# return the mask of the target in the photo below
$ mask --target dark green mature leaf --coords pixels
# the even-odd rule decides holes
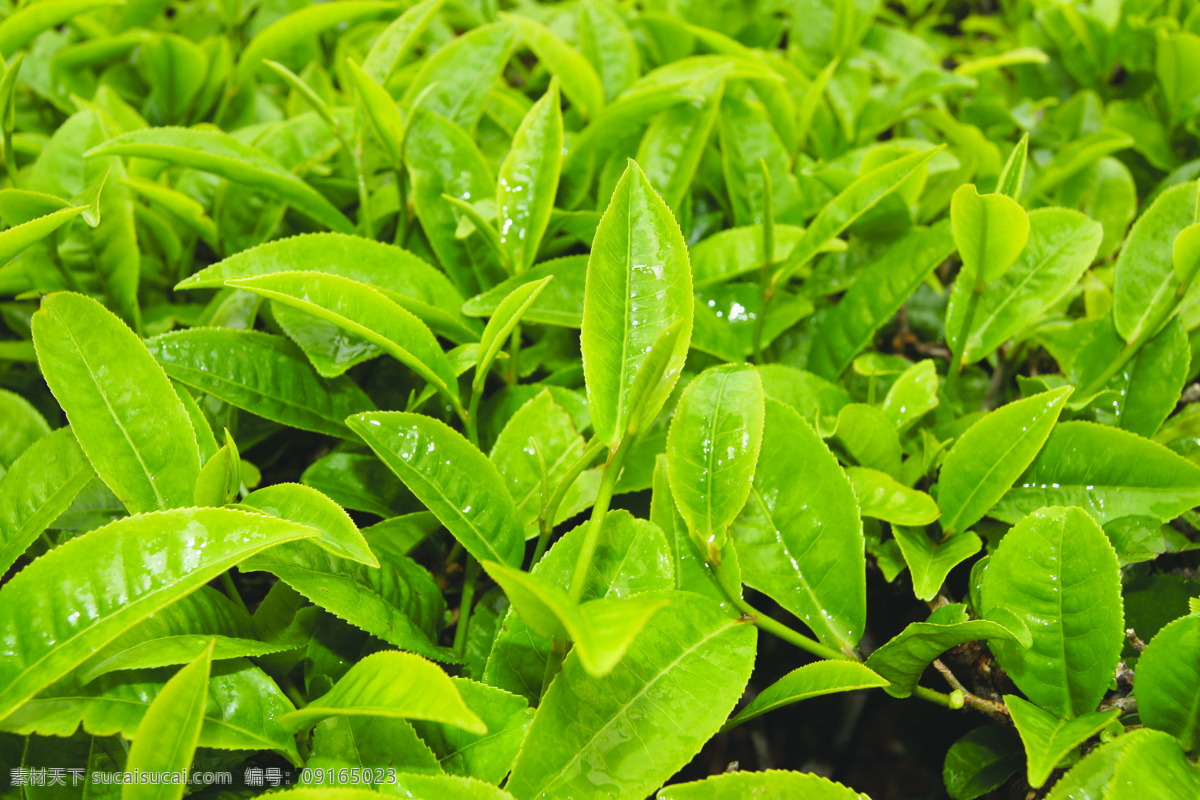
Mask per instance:
[[[745,583],[766,594],[805,622],[825,644],[840,649],[851,649],[863,635],[865,624],[865,559],[862,527],[852,486],[836,460],[807,422],[788,406],[767,399],[762,451],[748,502],[730,529]]]
[[[991,725],[985,725],[974,729],[954,743],[947,753],[943,770],[943,778],[948,794],[955,800],[972,800],[999,787],[1021,768],[1024,761],[1022,748],[1018,738],[1010,731]]]
[[[1040,788],[1061,760],[1072,750],[1102,730],[1121,713],[1118,707],[1101,712],[1092,711],[1068,720],[1061,720],[1030,702],[1013,695],[1005,695],[1004,700],[1019,734],[1024,744],[1028,759],[1027,774],[1030,787]]]
[[[787,705],[806,699],[833,693],[888,686],[888,681],[863,664],[846,661],[825,660],[809,664],[792,671],[770,686],[763,690],[732,719],[726,727],[737,725]]]
[[[1151,641],[1138,661],[1138,680],[1137,691],[1139,715],[1144,724],[1175,736],[1185,750],[1193,750],[1200,739],[1200,617],[1193,614],[1179,619],[1164,627]]]
[[[576,654],[570,654],[539,707],[506,788],[521,800],[549,793],[577,797],[642,798],[678,770],[721,725],[743,691],[754,661],[756,628],[726,616],[715,601],[688,593],[670,593],[670,605],[655,615],[613,672],[597,681],[586,674]],[[593,781],[598,772],[606,778],[600,786]],[[619,772],[604,765],[621,763]]]
[[[438,666],[416,655],[395,651],[382,651],[365,657],[356,664],[334,685],[333,689],[304,708],[284,715],[279,721],[289,730],[301,732],[326,717],[361,715],[384,716],[440,722],[456,726],[479,735],[487,733],[487,726],[464,703],[454,683]]]
[[[374,409],[374,403],[347,377],[327,379],[318,375],[296,346],[284,338],[255,331],[209,328],[194,328],[160,335],[145,342],[150,352],[170,377],[231,405],[284,425],[345,438],[354,438],[344,421],[351,414]]]
[[[132,331],[122,321],[91,298],[71,293],[58,293],[46,297],[31,322],[43,376],[66,412],[77,440],[102,479],[132,513],[191,505],[200,466],[195,433],[183,404],[164,373]]]
[[[187,772],[192,765],[204,718],[214,641],[197,659],[181,669],[166,683],[150,705],[138,726],[126,767],[129,771],[144,771],[161,775]],[[122,797],[131,800],[180,800],[186,788],[182,782],[163,781],[158,783],[132,784],[123,790]]]
[[[1182,317],[1176,316],[1162,330],[1141,349],[1128,375],[1128,386],[1121,401],[1118,419],[1121,428],[1145,437],[1152,437],[1174,409],[1190,372],[1191,350]]]
[[[967,529],[988,513],[1028,467],[1050,435],[1071,391],[1069,386],[1014,402],[989,414],[970,427],[951,448],[941,468],[938,497],[938,502],[943,511],[942,526],[947,535]],[[997,442],[1003,448],[997,453]]]
[[[33,443],[11,466],[0,482],[0,573],[5,572],[47,527],[68,508],[85,485],[95,476],[95,472],[69,428],[62,428]]]
[[[1153,796],[1179,800],[1192,797],[1200,786],[1200,780],[1173,738],[1164,733],[1148,729],[1133,730],[1094,750],[1054,785],[1048,796],[1049,800],[1100,800],[1105,797],[1120,800],[1136,800],[1143,790],[1152,792]]]
[[[590,412],[597,438],[614,449],[619,443],[634,409],[628,405],[630,391],[655,341],[663,331],[682,319],[682,330],[667,362],[661,382],[645,397],[642,418],[652,420],[665,403],[682,369],[690,340],[693,309],[691,278],[684,239],[670,211],[635,163],[630,162],[598,227],[588,268],[581,341]]]
[[[736,800],[747,797],[801,797],[807,800],[862,800],[867,796],[855,792],[849,788],[813,773],[793,772],[778,770],[733,772],[690,783],[676,784],[665,788],[658,793],[659,800]]]
[[[220,131],[176,128],[167,127],[132,131],[120,135],[86,152],[85,157],[119,156],[155,159],[181,166],[208,172],[265,193],[291,205],[320,223],[338,232],[351,233],[354,226],[326,198],[270,157]]]
[[[1030,512],[1047,505],[1075,505],[1087,510],[1102,526],[1124,516],[1151,516],[1166,522],[1200,503],[1200,468],[1159,444],[1124,431],[1087,422],[1075,421],[1057,425],[1040,453],[1015,485],[993,509],[992,516],[1013,524]]]
[[[301,525],[229,509],[185,509],[132,516],[63,544],[27,567],[0,589],[0,640],[5,644],[0,667],[0,720],[43,688],[53,683],[133,624],[192,591],[254,553],[285,542],[313,536],[316,532]]]
[[[759,375],[754,368],[746,365],[726,365],[707,370],[688,384],[675,411],[668,436],[668,473],[673,497],[692,535],[711,558],[718,558],[726,542],[728,528],[741,511],[749,496],[762,443],[765,412],[765,400]]]
[[[460,343],[478,340],[479,324],[459,314],[464,298],[449,279],[418,256],[400,248],[339,233],[318,233],[285,238],[245,250],[197,272],[177,285],[177,289],[219,288],[228,280],[294,271],[320,272],[341,276],[372,286],[418,317],[436,332]]]
[[[1029,649],[1000,640],[991,644],[1000,664],[1026,696],[1057,717],[1067,720],[1094,710],[1107,689],[1120,654],[1124,634],[1119,568],[1113,548],[1099,526],[1080,508],[1052,507],[1033,513],[1007,533],[992,556],[984,576],[981,595],[982,611],[986,617],[994,609],[1006,609],[1025,621],[1034,636]]]
[[[872,653],[865,665],[891,683],[882,688],[894,697],[909,697],[925,669],[945,651],[967,642],[979,640],[1000,640],[1028,644],[1028,632],[1017,633],[997,622],[986,620],[969,620],[959,605],[954,611],[935,622],[919,622],[910,624],[901,632]]]
[[[480,451],[454,430],[432,418],[404,412],[380,412],[357,415],[346,421],[472,555],[480,561],[495,560],[507,565],[519,565],[524,553],[524,533],[513,501],[496,469]]]

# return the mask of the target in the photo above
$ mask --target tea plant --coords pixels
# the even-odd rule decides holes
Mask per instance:
[[[9,797],[241,797],[278,787],[299,799],[368,800],[378,792],[425,798],[865,797],[813,772],[722,767],[716,746],[770,716],[803,722],[812,697],[863,690],[934,709],[933,725],[970,723],[943,756],[950,797],[1181,798],[1200,797],[1200,517],[1200,357],[1200,11],[1194,3],[1006,2],[990,13],[949,2],[489,2],[36,0],[0,8],[0,119],[4,156],[0,243],[0,755]],[[105,783],[104,773],[231,772],[234,785]],[[862,705],[845,704],[818,729],[854,731]]]

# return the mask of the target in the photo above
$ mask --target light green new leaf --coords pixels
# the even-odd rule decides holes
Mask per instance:
[[[482,562],[488,573],[504,590],[512,606],[533,633],[544,638],[554,637],[560,626],[565,630],[586,672],[593,677],[600,678],[611,673],[651,617],[669,602],[663,595],[648,594],[625,598],[602,598],[579,604],[572,600],[568,593],[548,580],[493,562]]]
[[[531,108],[514,135],[512,145],[497,174],[496,202],[498,235],[514,272],[521,273],[533,265],[552,212],[561,170],[563,143],[563,127],[558,85],[558,80],[553,80],[549,89]]]
[[[1024,745],[1028,760],[1027,775],[1030,786],[1036,789],[1042,786],[1061,760],[1071,751],[1102,730],[1121,713],[1118,707],[1102,712],[1091,711],[1069,720],[1061,720],[1034,704],[1014,695],[1005,695],[1004,700]]]
[[[204,584],[252,554],[278,544],[315,535],[315,531],[296,524],[229,509],[184,509],[131,516],[60,545],[22,570],[0,590],[0,688],[0,719],[82,662],[129,627]]]
[[[745,583],[763,592],[805,622],[825,645],[850,650],[864,633],[866,608],[864,540],[854,491],[836,459],[806,421],[790,407],[767,398],[762,448],[749,500],[730,529]]]
[[[1013,524],[1040,507],[1051,505],[1073,505],[1086,509],[1102,526],[1122,517],[1135,516],[1155,517],[1165,522],[1200,504],[1200,467],[1162,445],[1128,432],[1089,422],[1073,421],[1056,425],[1045,445],[1021,478],[995,506],[991,516]]]
[[[192,764],[204,720],[214,641],[197,659],[181,669],[166,683],[150,705],[138,726],[129,754],[126,769],[131,772],[143,771],[163,775],[188,772]],[[186,786],[181,782],[162,781],[158,783],[129,783],[122,788],[122,800],[181,800]]]
[[[506,788],[520,800],[546,796],[568,796],[576,798],[643,798],[681,768],[721,726],[743,691],[752,670],[756,647],[756,628],[726,615],[716,601],[692,593],[669,593],[670,604],[653,617],[617,667],[601,680],[587,675],[576,653],[570,654],[539,706]],[[601,769],[607,780],[598,786],[593,777]],[[603,765],[621,764],[620,771]]]
[[[73,219],[87,208],[81,206],[64,208],[7,229],[0,233],[0,264],[6,264],[31,245],[39,241]]]
[[[470,554],[480,561],[497,561],[512,566],[518,566],[524,554],[524,532],[513,501],[495,467],[480,451],[460,434],[441,422],[426,416],[402,412],[377,412],[353,416],[347,422],[429,510],[433,512]]]
[[[673,416],[667,439],[668,473],[671,490],[680,512],[701,549],[709,558],[718,560],[726,541],[728,528],[745,505],[750,492],[763,439],[765,400],[760,376],[753,367],[746,365],[722,365],[705,371],[691,382],[684,391]]]
[[[235,442],[226,429],[226,442],[218,451],[208,458],[200,470],[194,492],[193,505],[219,507],[230,503],[236,498],[241,486],[241,460]]]
[[[28,448],[51,432],[51,428],[42,415],[31,403],[16,393],[0,388],[0,469],[9,469]]]
[[[375,408],[370,398],[346,377],[327,379],[318,376],[298,348],[285,338],[256,331],[209,328],[195,328],[163,334],[146,341],[146,346],[171,378],[246,411],[284,425],[345,438],[354,438],[344,421],[348,415]]]
[[[721,105],[722,92],[719,86],[703,103],[682,103],[663,110],[654,118],[639,144],[636,159],[646,172],[648,179],[672,210],[678,214],[690,189],[701,158],[708,145]]]
[[[379,562],[354,523],[342,507],[316,489],[296,483],[280,483],[250,493],[240,503],[267,515],[284,519],[314,528],[322,534],[310,542],[337,556],[378,568]]]
[[[663,788],[657,795],[658,800],[741,800],[748,797],[779,798],[803,798],[807,800],[866,800],[866,795],[860,794],[845,786],[813,773],[778,770],[764,770],[726,773],[695,782],[676,784]]]
[[[120,4],[120,0],[42,0],[21,7],[9,15],[0,25],[0,52],[10,54],[22,48],[44,31],[51,29],[78,16],[100,8],[115,6]]]
[[[902,430],[912,422],[938,406],[939,379],[934,362],[930,358],[915,364],[904,371],[895,381],[885,397],[881,410],[895,424],[898,429]]]
[[[317,317],[372,343],[410,368],[428,382],[458,410],[462,411],[457,390],[457,376],[435,336],[422,321],[374,288],[351,279],[329,274],[306,272],[286,272],[227,281],[227,285],[249,291]]]
[[[604,0],[583,0],[579,6],[579,48],[598,74],[604,87],[606,99],[611,103],[641,75],[641,56],[634,37],[617,8]]]
[[[912,575],[914,594],[919,599],[928,601],[936,597],[949,572],[956,566],[977,553],[982,546],[982,542],[977,535],[971,532],[960,533],[939,543],[932,541],[921,528],[908,528],[898,525],[893,527],[893,533]]]
[[[238,568],[243,571],[264,571],[274,575],[297,592],[336,616],[390,644],[440,661],[453,662],[458,660],[448,648],[439,647],[436,642],[444,620],[445,602],[431,574],[403,554],[407,548],[401,535],[386,525],[364,530],[364,536],[381,565],[376,567],[336,555],[312,541],[299,542],[276,548],[248,559]]]
[[[1137,663],[1137,694],[1139,715],[1143,724],[1164,731],[1176,737],[1185,750],[1192,751],[1200,740],[1200,617],[1193,614],[1177,620],[1162,628],[1149,643]]]
[[[1118,400],[1118,427],[1144,437],[1152,437],[1175,408],[1190,372],[1192,354],[1182,317],[1177,315],[1152,339],[1141,348],[1128,374],[1128,386]]]
[[[784,285],[791,276],[804,266],[832,239],[839,235],[856,220],[901,186],[911,175],[924,166],[944,148],[940,146],[927,150],[908,154],[880,166],[856,179],[822,209],[813,220],[785,263],[776,270],[772,280],[775,285]]]
[[[362,69],[378,84],[385,85],[394,71],[419,43],[421,35],[441,10],[444,0],[423,0],[408,9],[379,34],[363,61]]]
[[[320,223],[338,232],[353,233],[354,225],[322,195],[272,158],[222,132],[214,130],[163,127],[129,131],[87,151],[84,155],[89,158],[107,155],[154,159],[210,173],[268,194],[290,205]]]
[[[337,774],[340,768],[369,768],[371,773],[362,772],[361,788],[382,789],[388,782],[389,768],[405,773],[439,776],[443,774],[437,757],[417,734],[412,724],[404,719],[374,716],[338,716],[329,718],[317,724],[313,732],[312,754],[306,761],[312,780],[304,783],[306,787],[322,787],[327,794],[339,785]],[[331,770],[318,774],[318,769]]]
[[[1003,194],[980,195],[972,183],[959,188],[952,198],[950,212],[951,224],[956,246],[963,263],[958,280],[977,292],[988,283],[1002,276],[1016,260],[1026,244],[1030,225],[1027,213],[1016,201]]]
[[[912,489],[900,483],[887,474],[874,469],[859,467],[846,467],[845,471],[853,487],[862,516],[880,519],[896,525],[919,526],[930,524],[940,516],[941,512],[932,498],[926,493]]]
[[[69,507],[82,489],[96,474],[69,428],[62,428],[35,442],[13,463],[0,483],[0,574],[4,573],[24,553],[37,537]]]
[[[298,44],[323,32],[344,24],[349,24],[390,14],[397,10],[397,6],[391,3],[372,0],[343,0],[343,2],[307,6],[277,19],[270,25],[260,31],[250,40],[238,61],[235,78],[239,83],[244,83],[254,75],[263,60],[285,54]]]
[[[792,671],[762,691],[733,718],[725,725],[726,730],[774,710],[808,698],[841,692],[888,686],[888,681],[863,664],[848,661],[826,660],[805,665]]]
[[[873,652],[865,665],[891,683],[883,688],[894,697],[904,698],[911,695],[925,669],[944,652],[967,642],[982,640],[1028,641],[1028,631],[1022,631],[1018,634],[997,622],[986,620],[968,620],[960,604],[938,621],[911,623],[901,632]]]
[[[884,413],[874,406],[863,403],[853,403],[839,409],[834,435],[841,446],[854,462],[862,466],[878,470],[899,480],[903,452],[896,427]]]
[[[519,323],[524,314],[535,302],[548,283],[552,282],[553,276],[548,276],[540,280],[519,286],[500,303],[484,330],[479,345],[472,388],[474,392],[479,393],[483,391],[490,367]]]
[[[479,295],[468,300],[462,306],[463,313],[473,317],[492,316],[504,298],[521,285],[553,276],[554,279],[525,312],[524,319],[532,323],[577,328],[581,325],[588,255],[577,255],[548,260],[540,263],[523,274],[510,278]]]
[[[980,520],[1017,480],[1034,459],[1050,435],[1071,391],[1069,386],[1008,404],[977,421],[958,439],[948,453],[941,469],[938,496],[938,502],[943,512],[942,527],[947,535],[965,530]]]
[[[1159,731],[1144,728],[1131,731],[1102,746],[1096,748],[1062,778],[1057,781],[1046,800],[1140,800],[1146,796],[1168,800],[1189,800],[1200,791],[1200,778],[1173,737]]]
[[[411,106],[422,94],[421,108],[445,118],[467,131],[473,131],[483,112],[488,96],[507,63],[516,39],[516,27],[507,21],[479,27],[453,39],[426,59],[420,71],[409,85],[402,99],[404,104]]]
[[[191,505],[200,466],[195,433],[187,412],[164,372],[128,326],[93,299],[73,293],[58,293],[47,296],[32,319],[32,334],[44,378],[67,415],[76,438],[99,475],[132,513]]]
[[[980,295],[968,338],[962,347],[963,363],[974,363],[989,356],[1007,341],[1038,321],[1074,287],[1095,258],[1104,235],[1104,227],[1079,212],[1058,208],[1045,208],[1028,213],[1029,231],[1028,240],[1012,266],[1000,277],[991,281]],[[952,301],[946,322],[949,337],[955,341],[961,340],[965,309],[963,303]]]
[[[219,235],[216,224],[206,213],[203,206],[191,197],[160,183],[141,178],[129,177],[118,181],[123,185],[128,187],[143,197],[161,206],[198,234],[215,252],[219,252]]]
[[[629,393],[653,346],[663,331],[682,319],[682,329],[666,363],[662,380],[646,396],[642,418],[651,421],[666,402],[682,369],[691,335],[694,302],[686,244],[675,218],[636,164],[630,161],[599,224],[588,265],[581,342],[589,406],[597,439],[615,449],[623,436],[632,412]]]
[[[507,18],[515,22],[523,43],[530,48],[544,67],[561,81],[564,94],[586,119],[594,118],[604,107],[605,91],[600,79],[592,65],[580,52],[566,43],[555,33],[540,22],[525,16],[511,16]]]
[[[359,661],[323,696],[315,699],[302,709],[284,715],[279,721],[290,731],[303,731],[326,717],[368,715],[440,722],[456,726],[476,734],[487,734],[487,726],[465,704],[455,685],[440,667],[417,655],[395,651],[383,651],[368,656]]]
[[[475,779],[497,786],[508,773],[524,739],[533,715],[524,698],[490,686],[463,678],[451,678],[468,708],[477,714],[487,727],[488,732],[481,736],[444,723],[414,721],[414,726],[421,738],[433,750],[442,769],[451,774]]]
[[[1200,269],[1200,222],[1184,228],[1176,237],[1172,245],[1172,258],[1175,274],[1180,284],[1185,287],[1190,286]]]
[[[1029,135],[1027,131],[1012,150],[997,182],[996,193],[1006,196],[1016,201],[1020,198],[1028,153]]]
[[[1157,326],[1165,321],[1162,317],[1177,300],[1176,293],[1180,284],[1173,261],[1174,243],[1182,231],[1197,222],[1197,183],[1191,182],[1173,187],[1161,193],[1134,223],[1117,259],[1113,292],[1113,319],[1118,333],[1128,343],[1144,340],[1157,333]]]
[[[1124,634],[1119,565],[1111,544],[1101,528],[1080,508],[1051,507],[1035,512],[1009,531],[991,556],[981,587],[981,608],[986,618],[993,609],[1006,609],[1025,621],[1034,636],[1029,649],[1007,642],[993,642],[992,649],[1002,667],[1028,698],[1062,720],[1093,711],[1106,691],[1119,658]]]
[[[346,65],[349,76],[354,85],[367,121],[376,138],[386,151],[394,167],[399,168],[403,161],[404,147],[405,122],[395,101],[385,88],[378,83],[352,60],[347,59]]]

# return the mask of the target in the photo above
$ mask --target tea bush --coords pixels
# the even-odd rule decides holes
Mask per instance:
[[[323,2],[292,0],[4,0],[0,116],[6,174],[0,193],[0,759],[7,798],[236,798],[276,790],[301,800],[556,798],[885,798],[941,795],[893,760],[847,769],[846,742],[869,734],[936,764],[949,797],[1200,798],[1200,517],[1200,211],[1200,6],[1193,2],[751,0]]]

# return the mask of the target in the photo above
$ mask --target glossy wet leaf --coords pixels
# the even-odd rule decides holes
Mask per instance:
[[[1089,422],[1074,421],[1057,424],[1039,454],[1017,482],[997,504],[992,513],[996,518],[1013,524],[1040,507],[1051,505],[1073,505],[1083,508],[1101,525],[1127,516],[1147,516],[1167,521],[1200,503],[1200,468],[1159,444],[1127,432]]]
[[[316,698],[305,708],[285,714],[280,721],[288,729],[294,731],[305,730],[322,719],[332,716],[368,715],[443,722],[477,734],[485,734],[487,729],[482,720],[467,707],[451,679],[436,665],[416,655],[395,651],[383,651],[365,657],[356,664],[323,696]]]
[[[36,441],[12,464],[0,482],[0,572],[5,572],[25,552],[38,536],[68,508],[89,481],[95,477],[95,472],[69,428],[62,428]]]
[[[936,597],[951,570],[956,566],[977,553],[982,546],[982,541],[972,532],[960,533],[941,542],[933,542],[921,528],[909,528],[897,524],[893,529],[893,533],[911,573],[914,593],[919,600],[931,600]]]
[[[810,698],[833,693],[888,686],[888,681],[864,665],[847,661],[825,660],[812,663],[794,670],[763,690],[732,719],[728,726],[740,724],[777,709]]]
[[[299,525],[226,509],[186,509],[139,515],[115,522],[60,546],[21,571],[0,590],[0,624],[7,653],[0,674],[6,688],[0,692],[0,714],[5,715],[72,669],[132,624],[200,586],[256,552],[281,543],[311,536],[316,532]],[[112,595],[113,581],[123,584],[124,592]],[[128,571],[125,564],[141,564],[140,569]]]
[[[1132,731],[1101,747],[1097,747],[1059,781],[1047,796],[1053,800],[1111,797],[1123,800],[1136,800],[1140,791],[1146,790],[1173,800],[1183,800],[1200,787],[1194,768],[1188,766],[1184,755],[1173,738],[1159,731],[1141,729]]]
[[[982,612],[1004,607],[1026,621],[1034,639],[1029,649],[1005,642],[994,642],[992,648],[998,660],[1017,686],[1033,701],[1059,718],[1068,719],[1094,710],[1105,692],[1121,651],[1124,630],[1118,561],[1105,534],[1086,512],[1078,508],[1051,507],[1032,514],[1008,532],[992,556],[982,584]]]
[[[940,381],[934,362],[929,358],[906,369],[895,381],[885,397],[881,409],[885,415],[901,430],[939,405],[940,401],[938,397]]]
[[[163,687],[142,718],[130,749],[126,768],[131,771],[143,770],[160,774],[186,772],[191,766],[203,724],[212,656],[212,644],[198,658],[178,671]],[[134,784],[126,786],[122,792],[123,800],[176,800],[184,795],[184,783],[163,783],[156,784]]]
[[[938,501],[943,513],[941,526],[947,534],[965,530],[987,514],[1029,466],[1049,436],[1071,392],[1069,388],[1063,388],[1014,402],[988,414],[969,428],[951,447],[941,468]],[[1003,443],[997,452],[997,442]]]
[[[1023,751],[1017,736],[995,726],[985,725],[974,729],[952,744],[946,755],[943,771],[943,779],[948,793],[955,800],[972,800],[999,787],[1021,768],[1024,762]]]
[[[547,277],[541,280],[519,286],[501,302],[485,328],[480,340],[473,384],[473,391],[482,393],[489,368],[519,324],[526,310],[535,302],[542,291],[553,278]]]
[[[743,691],[755,657],[756,629],[726,616],[714,601],[694,594],[671,593],[671,603],[653,617],[617,668],[599,681],[587,676],[577,654],[570,654],[537,711],[506,788],[517,798],[566,793],[576,797],[643,797],[677,771],[721,725]],[[593,781],[598,773],[606,778],[600,786]],[[647,748],[647,741],[661,742],[660,746]]]
[[[730,529],[730,539],[735,543],[744,583],[766,594],[803,621],[825,644],[843,650],[854,646],[862,635],[865,623],[865,559],[861,523],[853,489],[836,459],[806,421],[787,405],[767,399],[762,449],[748,502]]]
[[[668,471],[673,497],[692,534],[704,550],[715,556],[724,547],[729,527],[747,502],[763,440],[765,401],[760,377],[754,368],[746,365],[727,365],[706,370],[688,384],[675,411],[667,441]]]
[[[867,795],[862,795],[843,785],[813,773],[778,770],[734,772],[719,775],[700,781],[672,785],[661,790],[657,796],[661,800],[733,800],[746,797],[801,797],[813,800],[861,800]]]
[[[524,535],[515,505],[495,467],[477,448],[448,426],[429,417],[404,412],[382,412],[356,415],[347,422],[429,510],[433,512],[465,549],[480,561],[494,560],[516,566],[524,555]]]
[[[654,614],[670,602],[665,596],[648,595],[625,598],[601,598],[580,604],[575,602],[568,593],[550,581],[494,562],[482,562],[488,574],[503,588],[515,610],[533,633],[544,638],[554,637],[560,627],[564,629],[586,672],[596,678],[607,676],[620,662],[635,639]]]
[[[236,498],[241,486],[240,458],[233,439],[228,437],[226,443],[205,461],[198,476],[194,494],[194,505],[219,507],[228,504]]]
[[[597,438],[615,449],[633,410],[628,403],[630,390],[653,345],[663,331],[682,319],[682,331],[666,365],[662,381],[646,396],[644,418],[653,419],[667,399],[682,369],[690,338],[693,307],[690,269],[683,237],[669,209],[648,182],[640,168],[632,162],[615,189],[612,200],[599,225],[588,266],[581,341],[590,412]]]
[[[313,488],[295,483],[280,483],[249,493],[240,503],[264,514],[305,525],[320,531],[321,535],[310,542],[337,556],[378,568],[379,563],[351,518],[339,505]]]
[[[1175,736],[1185,750],[1194,750],[1200,731],[1200,617],[1193,614],[1172,622],[1157,633],[1138,660],[1138,691],[1139,715],[1145,725]]]
[[[249,291],[325,320],[345,331],[372,343],[413,370],[453,402],[457,403],[457,377],[429,328],[415,316],[375,289],[348,278],[328,274],[297,272],[287,272],[228,281],[228,285]]]
[[[562,118],[558,88],[555,84],[530,110],[515,133],[512,146],[498,172],[496,198],[498,234],[515,273],[524,272],[532,266],[551,216],[561,168],[563,141]]]
[[[846,473],[853,487],[862,516],[880,519],[897,525],[918,526],[930,524],[939,517],[941,512],[928,494],[905,486],[881,471],[861,467],[846,467]]]
[[[1027,635],[1023,636],[996,622],[988,620],[968,620],[960,605],[947,617],[934,622],[915,622],[908,625],[897,635],[874,651],[867,660],[866,666],[891,683],[883,689],[894,697],[908,697],[915,689],[922,674],[929,665],[946,651],[968,642],[982,640],[1003,640],[1021,644],[1020,639],[1028,640]]]
[[[342,233],[349,233],[354,229],[346,217],[323,196],[267,155],[219,131],[175,128],[168,127],[133,131],[120,135],[88,151],[85,155],[92,158],[106,155],[156,159],[180,166],[205,171],[256,190],[260,190],[288,204],[329,228]]]
[[[135,334],[123,322],[92,299],[72,293],[59,293],[46,297],[31,323],[43,375],[64,410],[81,447],[101,477],[132,513],[191,505],[200,466],[194,430],[184,407],[164,373]]]
[[[1004,699],[1025,747],[1028,759],[1027,774],[1030,786],[1038,788],[1043,785],[1062,758],[1079,745],[1102,730],[1119,715],[1120,710],[1115,708],[1102,712],[1090,712],[1066,721],[1059,719],[1035,705],[1017,696],[1006,695]]]
[[[343,421],[348,415],[375,408],[370,398],[346,377],[327,379],[318,375],[296,346],[285,338],[254,331],[208,328],[195,328],[163,334],[145,342],[150,352],[170,377],[233,406],[290,427],[347,438],[353,437]]]

